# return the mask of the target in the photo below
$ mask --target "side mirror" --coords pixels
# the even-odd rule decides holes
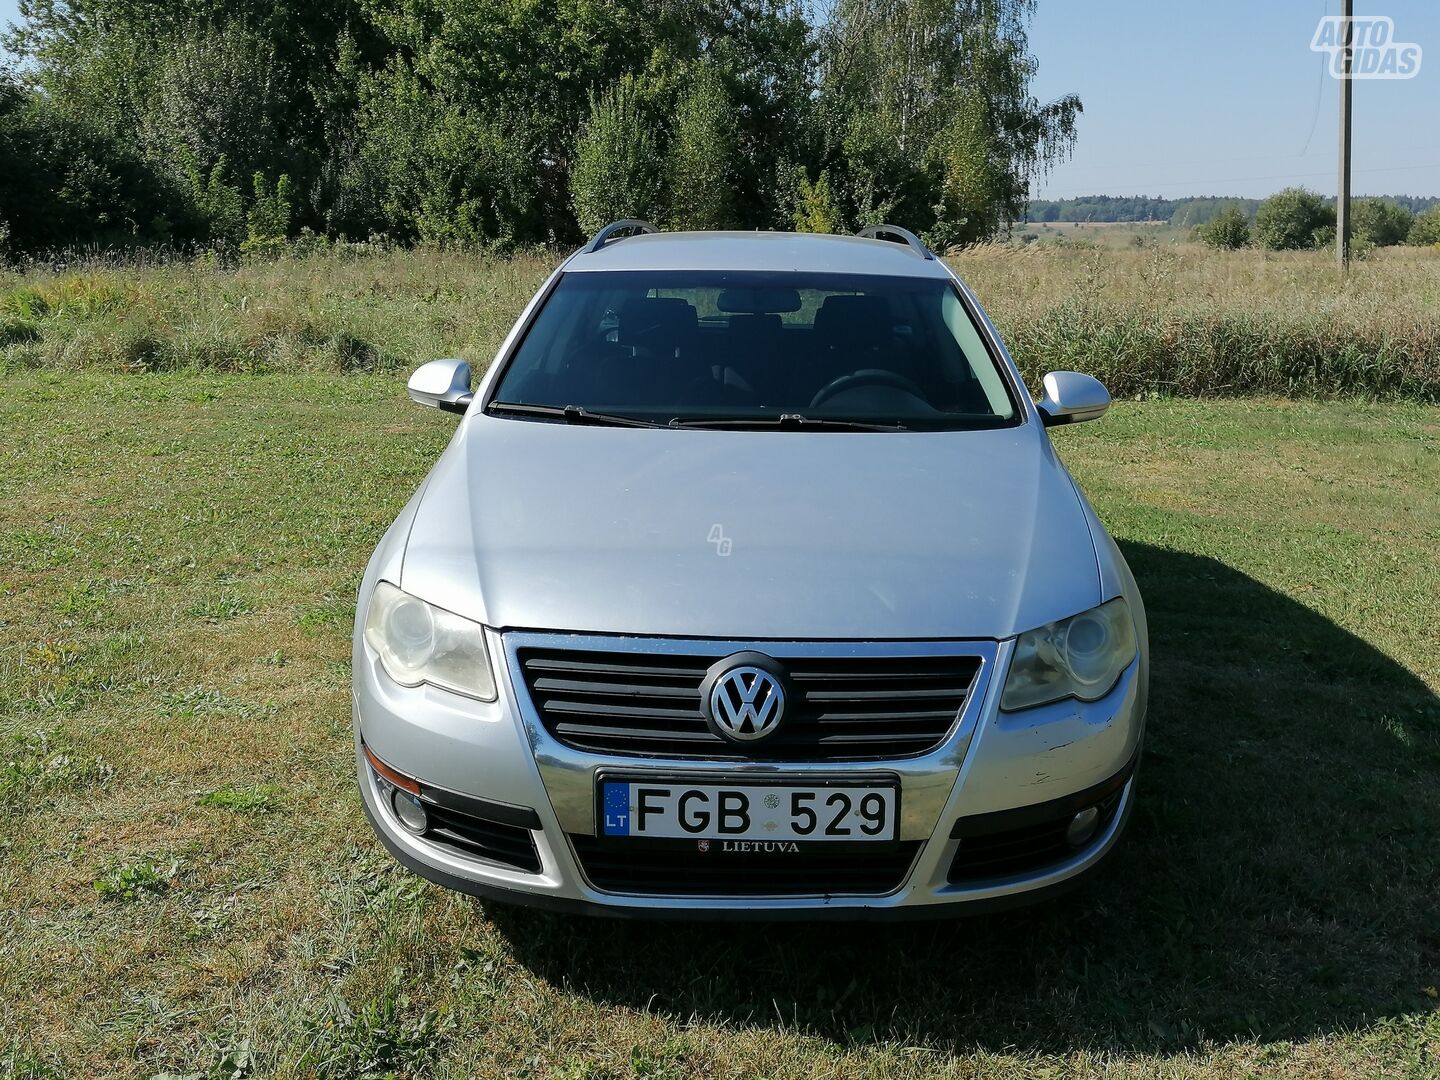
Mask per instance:
[[[456,359],[439,359],[427,363],[415,370],[408,382],[408,394],[411,399],[423,405],[462,414],[466,411],[474,396],[471,390],[471,368],[467,361]]]
[[[1044,396],[1038,405],[1045,426],[1055,426],[1094,420],[1103,415],[1111,404],[1111,397],[1103,384],[1093,377],[1075,371],[1054,371],[1045,375],[1043,380]]]

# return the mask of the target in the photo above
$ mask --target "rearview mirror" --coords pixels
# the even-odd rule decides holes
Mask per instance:
[[[1111,397],[1103,384],[1091,376],[1072,371],[1055,371],[1046,374],[1043,380],[1044,396],[1038,405],[1045,426],[1055,426],[1089,421],[1099,418],[1110,407]]]
[[[423,405],[457,413],[464,413],[473,399],[471,388],[472,373],[468,362],[458,359],[439,359],[427,363],[415,370],[408,381],[408,394],[411,399]]]

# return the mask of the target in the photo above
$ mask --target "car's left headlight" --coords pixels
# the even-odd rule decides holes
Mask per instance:
[[[1021,634],[1016,642],[1002,696],[1001,709],[1013,711],[1072,697],[1091,702],[1109,693],[1136,655],[1137,647],[1134,625],[1124,597],[1118,597],[1095,608]]]
[[[430,604],[382,580],[375,588],[367,610],[364,633],[366,642],[376,651],[389,678],[402,685],[413,688],[425,683],[485,701],[496,700],[496,685],[481,625]]]

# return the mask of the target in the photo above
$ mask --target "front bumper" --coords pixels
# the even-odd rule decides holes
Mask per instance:
[[[648,917],[902,917],[955,914],[1039,899],[1074,885],[1101,862],[1119,839],[1128,817],[1144,722],[1145,698],[1142,659],[1137,658],[1111,693],[1093,704],[1068,701],[1009,715],[998,710],[999,678],[1008,666],[1010,643],[978,642],[846,644],[843,649],[880,655],[954,653],[981,657],[981,668],[957,722],[943,743],[927,754],[890,761],[787,763],[647,759],[576,751],[558,742],[540,721],[518,672],[516,649],[538,642],[584,648],[587,638],[490,631],[487,640],[497,668],[498,700],[485,704],[427,687],[411,689],[392,684],[361,639],[355,644],[354,689],[355,746],[364,811],[387,848],[407,867],[439,883],[471,894],[565,910]],[[831,777],[882,772],[898,777],[901,788],[899,842],[910,855],[894,886],[882,895],[815,892],[803,895],[640,895],[594,887],[582,861],[595,833],[595,776],[601,770],[675,775],[723,773],[739,780],[764,776]],[[1048,861],[1010,873],[1004,859],[961,871],[966,855],[994,841],[1034,844],[1046,825],[1090,804],[1103,805],[1100,826],[1079,849],[1060,847]],[[465,822],[480,822],[478,839],[412,835],[396,817],[388,784],[366,761],[366,747],[384,764],[423,783],[422,798],[441,800]],[[694,644],[631,639],[637,649],[693,648]],[[706,645],[723,654],[754,643],[714,642]],[[788,646],[832,654],[840,645]]]

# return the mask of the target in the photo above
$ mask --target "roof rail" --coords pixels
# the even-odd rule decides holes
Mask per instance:
[[[859,230],[856,235],[863,238],[882,239],[893,237],[906,244],[919,256],[927,260],[934,260],[934,254],[915,234],[903,228],[887,224],[877,224],[867,226]]]
[[[588,241],[583,250],[589,254],[599,250],[619,232],[636,231],[643,233],[656,233],[660,231],[657,227],[645,221],[637,219],[623,219],[611,223],[600,230]]]

